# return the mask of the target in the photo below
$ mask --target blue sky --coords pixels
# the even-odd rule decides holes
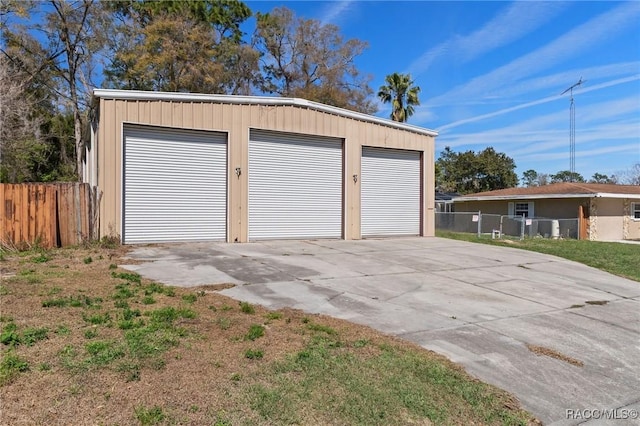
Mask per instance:
[[[590,1],[562,2],[519,1],[515,2],[402,1],[247,1],[247,5],[254,11],[267,12],[277,6],[287,6],[299,16],[337,25],[346,38],[357,38],[369,43],[369,48],[356,61],[359,71],[372,76],[371,87],[377,91],[387,74],[394,72],[410,73],[421,90],[421,104],[408,123],[440,131],[436,143],[436,155],[447,145],[455,151],[478,150],[491,146],[515,159],[518,175],[529,169],[551,174],[569,169],[569,95],[561,93],[581,78],[586,82],[574,91],[576,118],[576,171],[588,179],[596,172],[610,175],[629,168],[640,161],[640,2],[594,2]],[[388,106],[380,104],[377,116],[388,117],[390,111]]]

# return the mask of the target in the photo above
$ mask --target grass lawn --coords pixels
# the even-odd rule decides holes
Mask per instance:
[[[553,255],[594,267],[613,274],[635,280],[640,282],[640,245],[610,242],[599,242],[595,241],[562,239],[558,240],[539,238],[527,238],[523,240],[497,239],[491,239],[491,236],[484,236],[479,237],[475,234],[443,231],[437,231],[436,236],[440,237],[479,243],[518,248]]]
[[[328,317],[305,314],[295,310],[270,311],[225,297],[216,292],[224,283],[188,289],[163,286],[117,267],[126,252],[124,248],[93,247],[44,251],[0,252],[0,395],[2,424],[236,425],[323,424],[385,425],[430,424],[520,425],[537,424],[530,414],[520,409],[518,402],[505,392],[471,378],[461,367],[436,354],[365,327]]]

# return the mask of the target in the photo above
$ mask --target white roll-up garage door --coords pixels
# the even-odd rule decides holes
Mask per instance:
[[[258,130],[251,130],[249,146],[249,240],[288,238],[342,238],[342,173],[343,167],[341,139]]]
[[[123,243],[138,243],[226,239],[227,137],[225,133],[165,128],[135,125],[124,125]]]
[[[361,166],[361,233],[363,237],[372,236],[399,235],[420,235],[421,193],[421,179],[420,152],[414,151],[367,147],[363,147]]]

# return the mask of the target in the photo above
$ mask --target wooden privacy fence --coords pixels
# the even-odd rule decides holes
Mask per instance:
[[[0,184],[0,243],[6,246],[20,246],[36,244],[45,248],[71,246],[93,239],[97,236],[99,194],[96,188],[84,183],[29,183],[27,184]]]

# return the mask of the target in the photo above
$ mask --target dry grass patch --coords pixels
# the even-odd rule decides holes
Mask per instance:
[[[3,273],[0,295],[1,360],[0,365],[0,398],[2,402],[2,424],[39,424],[56,425],[79,424],[216,424],[220,425],[327,424],[532,424],[536,422],[509,394],[470,378],[461,368],[442,357],[411,344],[341,320],[285,309],[274,312],[224,297],[208,286],[190,289],[169,287],[145,279],[116,266],[127,251],[122,248],[85,248],[37,252],[5,252],[0,263]]]
[[[542,355],[546,356],[566,362],[572,365],[580,367],[584,366],[584,363],[581,361],[561,353],[553,349],[545,347],[529,344],[526,345],[529,350],[537,355]]]
[[[221,283],[217,284],[210,284],[197,286],[192,288],[193,290],[198,291],[219,291],[235,287],[236,285],[232,283]]]

